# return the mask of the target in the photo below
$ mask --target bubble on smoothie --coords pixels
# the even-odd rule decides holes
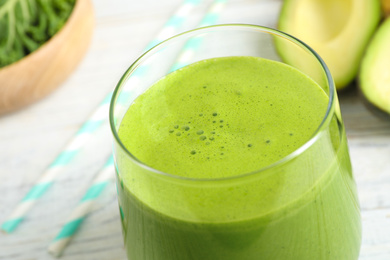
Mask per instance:
[[[289,133],[290,136],[293,136],[293,133]]]
[[[271,141],[270,140],[266,140],[266,142],[268,145]]]
[[[214,139],[214,137],[210,137],[209,140],[213,141]]]
[[[215,111],[212,115],[214,116],[214,117],[218,115]]]
[[[248,147],[252,147],[252,144],[248,144]]]
[[[181,134],[182,133],[178,132],[177,131],[176,136],[181,136]]]
[[[211,134],[215,134],[217,132],[213,131],[212,130]]]
[[[220,120],[220,123],[223,123],[224,121],[225,120]]]
[[[197,154],[196,153],[195,149],[194,151],[193,149],[190,153],[193,155]]]
[[[183,126],[182,129],[186,131],[189,131],[190,129],[190,127],[188,126]]]
[[[203,113],[200,113],[199,116],[202,117],[203,115]]]
[[[205,136],[201,136],[198,138],[202,141],[206,140],[208,138]]]
[[[171,129],[170,128],[169,133],[173,133],[174,131],[175,130]]]
[[[175,124],[174,129],[178,129],[179,127],[179,125],[176,125]]]
[[[205,132],[202,130],[198,130],[197,133],[199,135],[201,135]]]

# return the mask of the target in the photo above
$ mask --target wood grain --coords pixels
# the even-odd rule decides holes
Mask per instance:
[[[96,17],[96,24],[91,47],[81,64],[62,86],[50,95],[25,109],[0,117],[0,223],[4,220],[42,172],[47,167],[102,99],[114,88],[122,73],[140,54],[142,50],[160,29],[164,23],[180,4],[181,0],[152,1],[118,0],[93,0]],[[350,152],[362,210],[363,230],[363,237],[360,260],[390,260],[390,121],[376,116],[363,103],[354,85],[350,90],[339,94],[341,108],[349,142]],[[93,178],[111,151],[111,135],[107,123],[96,134],[54,186],[30,213],[27,219],[12,235],[0,234],[0,259],[14,260],[39,259],[55,259],[46,252],[46,248],[79,200]],[[113,182],[104,192],[97,202],[94,209],[64,252],[61,259],[72,260],[94,259],[98,260],[119,259],[126,259],[122,238],[115,187]],[[282,0],[230,0],[223,12],[220,23],[249,23],[275,27]],[[186,29],[194,28],[212,0],[205,0],[188,18]]]

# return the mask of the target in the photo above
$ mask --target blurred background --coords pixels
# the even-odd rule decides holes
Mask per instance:
[[[179,0],[166,0],[162,1],[146,0],[141,1],[129,0],[92,0],[95,16],[94,28],[91,42],[84,58],[70,76],[52,93],[35,103],[15,111],[0,115],[0,222],[3,222],[44,171],[52,162],[108,93],[113,90],[123,73],[142,52],[149,42],[154,39],[165,23],[183,1]],[[363,219],[363,243],[359,260],[390,260],[390,120],[364,104],[355,82],[349,88],[339,94],[340,103],[347,134],[355,177],[358,187]],[[94,134],[72,163],[58,178],[50,190],[28,214],[26,218],[12,234],[0,233],[0,259],[14,260],[19,259],[54,259],[45,249],[58,232],[111,152],[111,133],[109,129],[107,112],[107,120]],[[126,259],[123,244],[114,182],[112,181],[96,202],[92,211],[64,252],[62,259]],[[276,28],[282,0],[230,0],[223,9],[217,23],[243,23],[260,25]],[[203,0],[187,17],[179,31],[183,31],[195,28],[213,1]],[[28,74],[21,73],[18,77],[24,77]]]

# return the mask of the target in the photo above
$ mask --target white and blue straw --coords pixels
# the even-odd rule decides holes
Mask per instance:
[[[115,173],[114,175],[115,170],[114,165],[113,158],[111,155],[110,158],[106,163],[102,169],[94,179],[93,183],[88,189],[80,201],[78,205],[72,212],[68,218],[66,223],[61,230],[48,247],[48,251],[55,256],[59,256],[70,241],[74,234],[82,223],[88,214],[91,210],[95,201],[100,195],[110,181],[114,179]]]
[[[174,71],[190,64],[192,59],[194,56],[202,41],[202,37],[195,37],[197,38],[192,38],[187,41],[182,51],[176,61],[174,65],[171,67],[170,72]],[[198,27],[203,27],[212,25],[216,24],[221,12],[227,1],[228,0],[216,0],[211,6],[206,14],[201,21]]]
[[[67,221],[64,225],[61,230],[48,247],[48,251],[55,256],[60,256],[62,252],[72,238],[90,210],[92,204],[100,194],[110,180],[110,179],[114,177],[114,161],[111,157],[107,162],[102,170],[84,196],[77,207],[71,214]],[[215,0],[204,17],[199,25],[201,27],[215,24],[223,7],[227,0]],[[189,41],[185,46],[179,56],[182,65],[187,64],[195,52],[197,47],[199,47],[200,42],[198,41],[196,45]],[[178,65],[178,62],[172,67],[171,72],[173,68]]]
[[[28,212],[34,205],[47,191],[53,184],[57,176],[64,171],[64,168],[71,164],[74,158],[99,126],[104,122],[106,122],[109,109],[109,103],[113,92],[110,92],[101,104],[97,108],[95,111],[83,125],[70,142],[65,148],[50,165],[42,175],[37,182],[17,206],[7,219],[1,226],[2,230],[8,233],[13,232],[18,225],[22,222]],[[185,0],[172,17],[170,18],[156,38],[148,46],[148,48],[152,47],[159,42],[172,36],[177,33],[180,27],[184,22],[191,10],[200,3],[200,0]]]

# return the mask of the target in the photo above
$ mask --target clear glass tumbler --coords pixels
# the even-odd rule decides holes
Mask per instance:
[[[129,260],[166,260],[207,259],[252,260],[256,259],[311,260],[357,260],[359,254],[361,239],[361,221],[356,186],[353,178],[345,133],[333,80],[324,62],[311,48],[299,40],[282,32],[260,26],[235,24],[212,26],[189,31],[171,38],[149,50],[133,63],[118,83],[111,102],[110,113],[110,122],[114,139],[114,154],[116,166],[118,198],[125,246]],[[129,108],[147,90],[160,79],[188,65],[204,60],[222,57],[239,57],[243,56],[258,57],[287,64],[305,74],[319,86],[327,96],[327,105],[320,122],[307,141],[287,155],[270,164],[250,172],[238,172],[232,176],[211,178],[190,177],[154,169],[150,162],[137,158],[118,133]],[[143,149],[154,149],[146,139]],[[130,136],[136,133],[135,129],[125,134]],[[140,117],[140,124],[149,119]],[[277,77],[283,77],[282,73],[276,73]],[[282,86],[276,91],[283,92]],[[305,131],[303,124],[300,131]],[[186,162],[178,160],[178,164]],[[243,165],[248,162],[241,160]]]

